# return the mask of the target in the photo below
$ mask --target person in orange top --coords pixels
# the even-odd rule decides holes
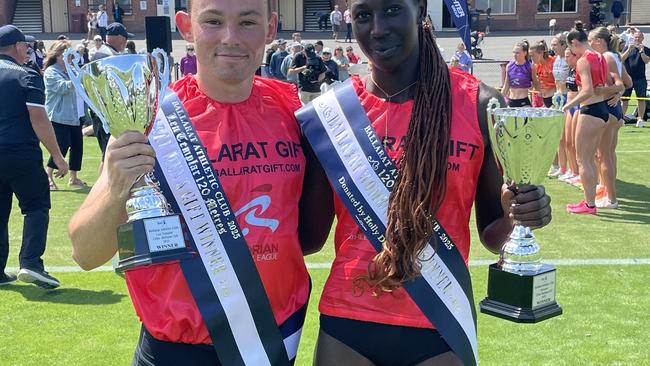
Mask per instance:
[[[420,276],[418,255],[429,242],[434,216],[451,236],[466,265],[470,246],[469,219],[474,203],[481,241],[491,251],[497,254],[512,229],[514,219],[532,227],[545,226],[550,220],[550,200],[542,187],[532,186],[522,187],[517,194],[504,185],[490,146],[486,108],[490,98],[503,99],[496,90],[485,85],[469,74],[448,68],[434,41],[430,23],[425,22],[426,0],[356,0],[351,2],[354,32],[360,47],[373,66],[370,76],[364,79],[351,77],[352,85],[373,129],[388,155],[399,165],[399,177],[388,202],[388,218],[386,236],[382,251],[378,253],[337,195],[334,200],[337,219],[335,238],[336,257],[320,301],[321,324],[314,361],[314,365],[459,365],[462,361],[404,288],[403,284]],[[324,202],[333,193],[323,192]]]
[[[553,67],[555,60],[555,56],[550,56],[549,54],[548,47],[545,41],[543,39],[530,47],[530,52],[534,65],[534,70],[540,85],[540,89],[539,91],[544,100],[544,106],[550,108],[553,103],[552,98],[556,91],[556,86],[555,79],[553,75]]]

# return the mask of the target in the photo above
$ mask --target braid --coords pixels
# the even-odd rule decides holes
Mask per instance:
[[[377,254],[369,267],[369,275],[366,279],[373,287],[388,292],[419,275],[421,267],[417,257],[428,243],[429,238],[433,234],[432,219],[441,205],[446,191],[447,162],[449,147],[451,103],[451,90],[449,70],[438,50],[429,23],[425,23],[419,30],[419,72],[421,76],[416,85],[415,98],[407,135],[405,152],[400,164],[400,179],[390,197],[388,213],[388,225],[383,250]]]

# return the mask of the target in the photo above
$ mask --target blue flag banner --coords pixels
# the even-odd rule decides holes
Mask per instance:
[[[468,11],[468,7],[467,0],[444,0],[447,7],[452,17],[454,23],[463,41],[468,52],[470,52],[472,48],[470,35],[471,31],[469,23],[470,19]]]

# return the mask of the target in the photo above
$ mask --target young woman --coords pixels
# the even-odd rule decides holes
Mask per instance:
[[[578,103],[581,107],[576,132],[576,149],[580,172],[580,177],[584,190],[584,200],[576,204],[567,204],[567,212],[577,214],[597,214],[595,203],[597,172],[595,161],[595,156],[598,144],[606,129],[609,116],[607,104],[602,96],[596,93],[596,88],[606,86],[609,76],[607,63],[604,57],[592,50],[588,43],[588,37],[584,30],[573,29],[567,36],[569,47],[573,53],[579,57],[577,64],[577,76],[576,81],[580,88],[578,95],[563,107],[566,112]]]
[[[334,54],[332,59],[335,61],[338,66],[338,70],[339,76],[338,80],[342,82],[349,78],[349,72],[350,62],[343,52],[343,46],[337,46],[334,50]]]
[[[615,150],[618,138],[618,132],[622,125],[623,112],[620,99],[625,88],[632,86],[632,81],[625,69],[618,53],[620,39],[603,26],[590,31],[589,43],[593,50],[603,55],[607,63],[609,71],[608,88],[602,88],[596,91],[607,99],[609,118],[605,132],[599,143],[597,152],[600,181],[601,184],[597,187],[597,199],[596,204],[598,208],[608,208],[613,209],[618,208],[615,183],[617,171]]]
[[[553,72],[555,57],[549,55],[548,48],[546,41],[542,40],[534,44],[530,49],[530,53],[535,73],[539,82],[539,92],[543,99],[544,106],[550,108],[553,104],[553,96],[556,91],[556,83]]]
[[[89,9],[91,8],[89,8],[86,16],[87,24],[87,35],[86,39],[91,41],[96,34],[97,24],[96,14]]]
[[[429,22],[425,24],[426,0],[356,0],[351,3],[354,33],[361,48],[372,64],[371,74],[364,79],[353,76],[350,82],[378,138],[389,157],[399,165],[399,177],[389,199],[386,239],[381,252],[377,252],[339,197],[335,197],[334,209],[338,220],[335,234],[336,256],[320,301],[321,325],[315,357],[315,365],[460,365],[461,361],[402,285],[406,281],[420,276],[420,261],[418,257],[433,233],[433,216],[444,226],[466,263],[469,255],[470,235],[469,222],[472,206],[476,203],[477,223],[483,245],[496,254],[513,227],[513,218],[533,227],[545,226],[550,220],[549,199],[541,187],[523,187],[516,195],[504,186],[490,147],[486,110],[489,99],[500,96],[495,90],[484,85],[467,73],[448,68],[435,43]],[[330,197],[326,191],[321,197]]]
[[[559,176],[558,180],[569,183],[579,180],[579,166],[577,161],[575,143],[575,133],[579,111],[579,106],[575,105],[565,112],[565,125],[564,134],[562,140],[565,144],[566,154],[566,158],[568,166],[566,173]],[[568,47],[565,51],[565,57],[569,68],[569,72],[566,79],[567,99],[567,103],[571,102],[578,94],[579,89],[576,80],[576,67],[578,58]]]
[[[69,186],[77,188],[86,187],[86,183],[78,178],[78,173],[81,169],[83,152],[83,145],[82,128],[79,118],[77,108],[70,108],[77,105],[75,89],[66,71],[63,60],[63,53],[69,46],[68,41],[56,41],[51,47],[44,62],[44,78],[46,98],[45,106],[49,118],[53,125],[59,147],[64,157],[70,151],[69,163],[70,169]],[[50,156],[47,166],[47,173],[51,190],[59,190],[54,180],[53,172],[57,167]]]
[[[551,40],[551,48],[555,54],[555,59],[553,65],[552,71],[555,82],[555,88],[557,92],[561,94],[565,104],[567,101],[567,94],[568,94],[566,81],[569,73],[569,66],[567,63],[565,55],[565,51],[567,47],[566,38],[563,34],[558,34]],[[567,169],[566,141],[563,134],[558,150],[557,159],[557,169],[551,172],[554,177],[566,174]]]
[[[513,59],[506,65],[506,76],[502,89],[502,93],[508,100],[508,107],[516,107],[531,106],[531,102],[528,96],[529,90],[532,87],[538,90],[539,86],[536,74],[533,70],[532,64],[529,60],[529,46],[527,41],[523,41],[516,44],[513,50]]]

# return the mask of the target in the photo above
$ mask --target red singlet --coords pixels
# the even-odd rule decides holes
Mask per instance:
[[[421,328],[434,328],[403,288],[399,288],[392,293],[385,293],[377,298],[367,286],[361,291],[353,286],[353,280],[367,274],[368,266],[377,253],[340,200],[335,198],[335,208],[338,221],[335,236],[336,257],[322,294],[319,309],[325,315],[378,323]],[[484,153],[483,140],[477,116],[477,100],[479,81],[468,74],[450,67],[452,96],[452,120],[446,195],[437,217],[452,238],[467,263],[469,253],[470,241],[469,221]],[[403,152],[405,138],[413,105],[413,100],[400,104],[387,102],[367,92],[360,79],[352,78],[360,100],[380,140],[386,139],[389,154],[395,161]],[[388,133],[385,135],[388,112]]]
[[[205,147],[227,195],[229,201],[236,214],[270,301],[277,323],[281,324],[292,314],[307,302],[309,294],[309,279],[298,238],[298,203],[302,189],[305,160],[300,144],[301,132],[293,114],[301,106],[295,86],[269,79],[255,78],[251,95],[246,101],[234,104],[221,103],[211,99],[200,90],[194,77],[190,74],[172,85],[187,111]],[[135,269],[126,273],[126,280],[136,312],[148,331],[159,340],[192,344],[213,343],[178,263]]]
[[[608,76],[608,66],[605,58],[600,54],[590,50],[586,50],[582,57],[588,61],[590,67],[590,71],[592,82],[592,87],[604,86],[607,84]],[[580,74],[576,72],[576,82],[578,86],[582,86],[581,81]]]

